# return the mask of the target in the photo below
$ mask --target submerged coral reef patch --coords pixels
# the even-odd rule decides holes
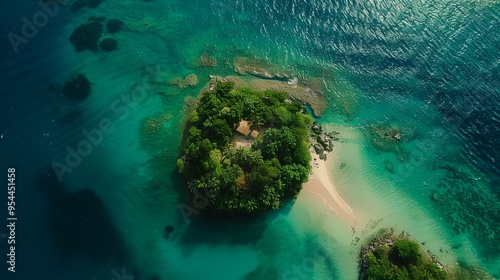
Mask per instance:
[[[87,50],[98,51],[98,42],[103,33],[104,29],[102,23],[98,21],[93,21],[93,22],[82,24],[74,30],[70,37],[70,41],[75,47],[76,51],[82,51]]]
[[[118,43],[115,39],[111,38],[105,38],[99,42],[99,46],[101,50],[108,52],[110,52],[116,50],[118,47]]]
[[[402,125],[401,123],[391,122],[376,122],[368,125],[365,134],[365,136],[373,148],[382,152],[395,154],[399,163],[408,163],[410,152],[405,149],[405,144],[413,140],[416,134],[415,129],[410,125]],[[387,170],[392,173],[394,172],[392,164],[391,162],[385,162]]]
[[[166,130],[164,125],[174,117],[170,112],[164,111],[166,112],[158,113],[148,118],[144,118],[141,122],[140,132],[141,146],[147,149],[153,147],[158,148],[157,143],[159,143],[166,140],[167,134],[165,131]]]
[[[78,0],[74,1],[71,7],[71,11],[76,12],[77,12],[84,8],[95,8],[99,6],[105,0]]]
[[[180,78],[182,77],[177,77],[169,81],[169,84],[172,85],[176,85],[180,88],[192,87],[196,87],[198,84],[198,77],[194,74],[188,74],[185,79]]]
[[[279,67],[264,60],[255,58],[236,56],[233,61],[234,71],[241,75],[249,74],[257,76],[263,78],[286,78],[291,77],[291,73],[288,72]]]
[[[483,249],[482,255],[488,258],[495,259],[500,256],[500,222],[500,206],[494,195],[490,192],[484,181],[475,179],[471,172],[456,167],[449,164],[443,164],[437,163],[434,168],[444,170],[445,174],[431,195],[432,201],[437,204],[443,214],[450,223],[457,234],[469,234],[473,236]]]
[[[106,18],[102,16],[92,16],[87,19],[90,22],[82,24],[74,30],[70,36],[70,41],[78,52],[86,50],[97,51],[100,49],[106,52],[110,52],[116,50],[118,47],[118,41],[114,38],[108,37],[99,41],[104,34],[108,35],[119,32],[123,27],[124,25],[122,21],[114,19],[110,19],[106,20]]]
[[[217,59],[213,56],[208,55],[207,53],[202,53],[204,54],[200,55],[197,65],[199,67],[216,67],[217,65]]]
[[[108,19],[106,22],[106,31],[109,33],[116,33],[122,30],[124,25],[124,24],[121,20],[113,19]]]
[[[75,99],[82,100],[86,98],[90,95],[91,91],[91,84],[87,77],[83,74],[79,74],[78,76],[72,79],[68,82],[65,85],[63,89],[63,95],[69,98],[70,99]]]

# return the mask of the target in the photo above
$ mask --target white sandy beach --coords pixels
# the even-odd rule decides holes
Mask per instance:
[[[312,167],[312,173],[309,178],[309,181],[304,184],[302,193],[306,192],[315,196],[325,207],[329,214],[338,216],[347,221],[352,226],[356,224],[357,217],[349,205],[345,202],[339,194],[331,178],[332,170],[332,163],[335,158],[333,152],[328,154],[326,161],[319,159],[318,155],[311,150],[311,155],[312,159],[311,163]]]

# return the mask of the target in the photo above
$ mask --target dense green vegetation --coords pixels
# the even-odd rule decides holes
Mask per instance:
[[[308,149],[308,136],[312,118],[306,114],[302,104],[297,101],[288,100],[288,94],[269,90],[261,91],[243,87],[234,90],[232,81],[216,84],[214,91],[203,92],[196,108],[189,116],[183,147],[184,152],[177,163],[178,169],[188,181],[188,186],[205,210],[228,214],[244,214],[279,208],[285,199],[296,196],[307,179],[311,168],[309,163],[311,159]],[[237,129],[242,119],[248,121],[252,130],[260,129],[261,133],[250,147],[236,148],[230,140],[238,134]]]
[[[448,274],[442,270],[427,257],[421,254],[419,244],[413,241],[406,239],[398,239],[393,242],[391,238],[376,239],[363,249],[361,264],[360,279],[367,280],[382,280],[380,279],[395,280],[411,279],[414,280],[423,279],[430,280],[434,279],[438,280],[445,279],[449,279]]]

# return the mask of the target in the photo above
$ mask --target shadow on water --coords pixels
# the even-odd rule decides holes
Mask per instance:
[[[288,202],[281,209],[257,216],[248,215],[242,216],[230,216],[232,217],[213,215],[202,215],[192,216],[189,225],[178,235],[178,240],[181,244],[185,254],[189,254],[200,245],[219,246],[223,245],[234,246],[254,246],[261,240],[268,226],[272,221],[282,215],[286,215],[290,210],[294,202]]]
[[[230,217],[214,216],[197,216],[193,218],[188,226],[181,236],[179,241],[188,248],[195,247],[200,244],[221,245],[240,245],[255,244],[261,237],[267,226],[267,221],[263,218],[247,216]]]
[[[329,248],[314,234],[307,234],[302,240],[302,244],[305,244],[305,247],[298,246],[295,248],[290,248],[289,250],[296,250],[291,264],[288,260],[288,266],[283,270],[278,269],[274,263],[266,262],[260,262],[256,269],[250,272],[245,276],[244,280],[259,279],[316,279],[340,279],[337,268],[340,264],[336,263],[331,256],[331,248]],[[275,256],[275,254],[270,254],[270,256]],[[321,266],[321,270],[317,268]]]
[[[188,217],[183,218],[180,214],[178,223],[182,224],[186,222],[184,218],[188,219],[189,224],[180,236],[179,241],[183,244],[185,248],[193,248],[200,244],[222,245],[223,244],[231,245],[238,244],[243,245],[256,243],[260,238],[267,226],[266,219],[262,217],[250,216],[236,216],[228,217],[219,215],[197,214],[193,214]],[[172,172],[171,177],[176,179],[182,196],[181,202],[194,211],[200,210],[193,207],[192,194],[187,189],[186,181],[179,175]]]
[[[99,197],[93,192],[88,189],[76,192],[71,194],[66,191],[63,184],[58,181],[49,167],[37,178],[37,184],[47,196],[49,204],[49,211],[51,230],[56,248],[62,260],[82,253],[98,263],[111,259],[121,263],[123,262],[124,250],[122,242],[116,228],[113,227],[112,221]]]
[[[245,245],[257,243],[261,238],[269,223],[283,215],[287,215],[291,210],[295,201],[289,199],[280,209],[260,214],[250,215],[228,216],[213,214],[202,214],[202,210],[198,213],[190,212],[185,213],[186,216],[179,215],[178,226],[185,225],[187,219],[189,223],[178,240],[187,248],[194,247],[200,244],[223,245],[221,244],[234,245]],[[187,184],[183,177],[178,172],[174,171],[170,173],[170,179],[177,183],[175,185],[181,196],[179,203],[190,209],[184,211],[199,211],[194,206],[192,202],[192,194],[188,191]]]

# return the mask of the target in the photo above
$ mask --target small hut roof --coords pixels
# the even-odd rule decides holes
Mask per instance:
[[[253,130],[250,135],[252,138],[257,138],[259,134],[259,132],[255,130]]]
[[[250,132],[250,126],[247,120],[241,120],[237,129],[235,130],[237,131],[243,135],[247,137]]]

